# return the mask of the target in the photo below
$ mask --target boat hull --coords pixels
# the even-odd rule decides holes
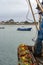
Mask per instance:
[[[19,28],[16,30],[21,31],[31,31],[32,28]]]

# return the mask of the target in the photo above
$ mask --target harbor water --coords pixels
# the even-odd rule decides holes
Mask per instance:
[[[18,65],[17,52],[17,48],[19,45],[19,44],[23,43],[21,44],[34,45],[35,43],[35,42],[31,40],[37,36],[36,33],[36,29],[34,25],[0,25],[0,27],[4,27],[4,29],[0,29],[0,65]],[[32,27],[32,30],[30,31],[17,31],[17,27],[18,29],[20,27]]]

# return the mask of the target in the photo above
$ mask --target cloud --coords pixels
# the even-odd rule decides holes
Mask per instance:
[[[26,14],[28,10],[28,8],[29,8],[27,3],[26,0],[0,0],[0,20],[7,19],[11,18],[11,17],[16,19],[14,20],[19,20],[19,17],[21,21],[23,18],[25,19]],[[33,8],[37,5],[35,3],[34,5],[32,4]],[[36,1],[32,0],[31,1],[31,3],[33,3]],[[17,18],[17,16],[18,16],[18,17]]]
[[[4,20],[5,21],[10,19],[14,19],[14,21],[25,21],[26,20],[26,16],[27,12],[23,11],[25,12],[20,12],[10,15],[12,14],[8,15],[9,14],[0,15],[0,20]]]
[[[10,17],[8,18],[12,17],[15,18],[12,16],[16,16],[19,15],[20,14],[21,15],[21,13],[26,12],[28,9],[27,4],[25,0],[0,0],[0,20],[4,18],[4,19]],[[25,14],[23,15],[22,13],[23,17]],[[18,13],[19,13],[19,14],[18,14]],[[20,16],[19,16],[19,17],[20,17]]]
[[[25,0],[1,0],[0,2],[0,6],[1,12],[3,10],[4,11],[11,10],[9,11],[14,10],[12,11],[17,10],[15,11],[20,10],[25,10],[23,9],[27,8],[27,6],[25,2]]]
[[[11,13],[14,12],[12,13],[16,12],[23,11],[27,9],[27,3],[26,5],[25,0],[1,0],[0,3],[0,14],[3,13],[1,14],[6,13],[8,13],[8,15],[11,11]]]

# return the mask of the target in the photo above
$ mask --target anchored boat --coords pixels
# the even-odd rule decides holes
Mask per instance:
[[[0,27],[0,29],[5,29],[5,27]]]
[[[18,31],[31,31],[32,28],[17,28]]]

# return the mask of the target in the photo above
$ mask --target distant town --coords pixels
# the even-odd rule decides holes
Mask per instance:
[[[7,21],[0,21],[0,25],[34,25],[39,23],[37,22],[31,22],[31,23],[27,21],[16,22],[12,19],[11,19]]]

